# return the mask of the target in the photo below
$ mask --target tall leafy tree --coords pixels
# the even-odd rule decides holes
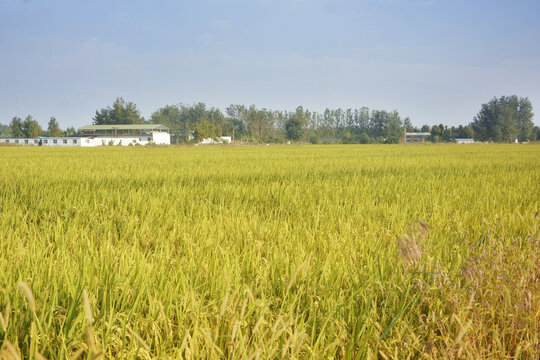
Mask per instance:
[[[226,108],[226,114],[230,122],[231,122],[235,137],[241,139],[245,136],[249,136],[249,131],[247,121],[247,108],[243,105],[236,104],[232,104]]]
[[[268,111],[265,109],[258,110],[253,104],[247,111],[246,118],[249,130],[251,135],[255,141],[259,142],[263,141],[269,127],[271,117]]]
[[[144,120],[136,106],[133,102],[126,102],[122,97],[116,99],[112,106],[109,106],[98,111],[93,119],[93,123],[96,125],[107,125],[130,124],[139,124],[144,123]]]
[[[230,131],[226,134],[232,136],[237,139],[241,139],[245,136],[249,134],[248,133],[246,126],[244,122],[236,118],[228,118],[229,123],[231,127]]]
[[[334,111],[327,108],[326,108],[322,116],[322,124],[323,128],[322,135],[326,137],[331,137],[329,138],[335,137],[336,127],[336,121],[334,115]]]
[[[532,105],[528,98],[519,98],[515,95],[510,96],[503,96],[499,98],[494,97],[488,103],[482,104],[481,109],[477,115],[475,116],[471,125],[477,139],[483,141],[506,142],[512,142],[517,137],[520,141],[525,141],[531,136],[533,126],[532,117],[533,119]]]
[[[11,135],[15,138],[20,138],[25,137],[24,131],[23,128],[23,122],[20,117],[13,117],[9,125],[9,128],[11,132]]]
[[[457,130],[458,134],[458,137],[463,138],[473,138],[474,134],[474,133],[471,127],[470,126],[466,126],[460,125],[459,126]]]
[[[37,121],[30,115],[28,115],[23,122],[23,128],[24,136],[30,138],[35,138],[42,135],[43,131],[41,127]]]
[[[442,128],[438,125],[433,125],[430,132],[431,132],[432,141],[440,141],[442,138],[443,133],[444,129],[440,129]]]
[[[212,122],[205,120],[200,122],[195,125],[193,134],[195,142],[199,142],[206,138],[215,138],[216,136],[216,127]]]
[[[56,117],[51,117],[49,121],[47,131],[49,136],[54,137],[60,137],[64,135],[64,134],[58,122],[55,118]]]
[[[226,124],[225,116],[223,114],[218,108],[212,107],[206,111],[206,117],[209,121],[215,125],[216,129],[216,136],[229,135],[231,135],[227,133],[226,135],[224,132],[224,127]]]
[[[10,135],[11,131],[9,125],[0,124],[0,137],[6,137]]]
[[[378,138],[384,138],[386,134],[386,129],[388,121],[388,113],[383,110],[373,110],[371,115],[369,129],[373,137]]]
[[[405,127],[407,132],[414,132],[415,130],[414,126],[413,126],[411,121],[409,117],[406,117],[403,121],[403,126]]]
[[[440,124],[439,127],[441,131],[442,140],[445,141],[449,141],[452,137],[452,132],[451,128],[447,128],[449,127],[442,124]]]
[[[69,136],[67,137],[73,136],[77,136],[77,132],[75,128],[73,127],[68,127],[64,132],[65,136]]]
[[[520,98],[518,101],[518,109],[517,120],[516,125],[518,133],[518,141],[523,142],[529,140],[536,140],[536,136],[533,136],[534,123],[533,123],[532,119],[534,115],[532,105],[528,98]]]
[[[540,141],[540,127],[538,126],[534,126],[534,127],[531,134],[530,140],[535,141]]]
[[[170,128],[170,131],[174,141],[176,142],[180,139],[185,139],[190,133],[190,127],[186,117],[181,107],[177,105],[167,105],[154,112],[151,116],[150,121],[155,124],[161,124],[166,126]]]
[[[362,107],[361,109],[357,110],[358,116],[355,122],[357,128],[357,132],[361,134],[365,134],[369,131],[370,111],[368,107]],[[365,141],[365,136],[364,139]]]
[[[393,113],[388,114],[386,126],[385,131],[385,142],[388,143],[395,143],[393,144],[399,143],[400,139],[405,135],[405,133],[401,119],[400,114],[396,111],[391,112]]]
[[[304,122],[302,118],[295,116],[291,116],[285,125],[286,136],[288,140],[297,141],[298,141],[303,137],[304,131]]]

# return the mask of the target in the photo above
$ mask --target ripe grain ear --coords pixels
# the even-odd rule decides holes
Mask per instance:
[[[85,313],[85,317],[88,323],[91,325],[93,324],[93,319],[89,302],[88,294],[86,290],[87,289],[83,290],[83,302]]]
[[[28,285],[25,283],[21,282],[18,286],[25,296],[27,300],[28,306],[34,314],[36,310],[36,306],[34,297],[32,292]]]
[[[10,303],[8,302],[4,310],[4,314],[0,314],[0,324],[4,333],[7,332],[7,328],[9,324],[9,318],[11,309],[10,307]]]
[[[15,347],[10,341],[6,340],[4,340],[4,347],[6,348],[5,355],[7,355],[6,357],[9,359],[21,360],[21,357],[18,351]]]

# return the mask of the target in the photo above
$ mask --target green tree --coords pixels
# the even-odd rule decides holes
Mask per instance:
[[[232,128],[231,137],[233,134],[235,138],[239,138],[241,139],[246,135],[248,135],[248,132],[245,123],[239,119],[235,118],[228,118],[228,119],[231,124]]]
[[[432,139],[435,141],[438,141],[442,136],[443,129],[439,128],[441,127],[437,125],[433,125],[430,132],[431,132]]]
[[[354,123],[354,132],[357,134],[361,134],[367,132],[369,129],[369,109],[366,107],[361,107],[363,108],[354,110],[354,117],[353,115]]]
[[[180,106],[176,105],[167,105],[154,112],[151,116],[150,121],[155,124],[161,124],[169,127],[171,135],[173,142],[177,142],[181,139],[186,138],[191,132],[191,130],[188,122],[186,116],[184,116],[183,110]]]
[[[28,115],[23,122],[22,126],[23,128],[24,136],[28,138],[34,138],[38,137],[42,135],[43,131],[41,127],[37,121],[30,115]]]
[[[60,137],[64,135],[63,131],[61,129],[57,120],[53,117],[51,117],[49,121],[47,131],[49,136],[54,137]]]
[[[247,110],[245,116],[247,125],[248,125],[249,132],[255,141],[260,142],[264,139],[267,134],[269,128],[271,123],[271,113],[264,109],[258,110],[253,104]]]
[[[532,120],[533,116],[534,116],[531,102],[526,98],[520,98],[518,102],[518,111],[516,125],[518,132],[518,139],[520,142],[524,142],[528,140],[533,140],[533,132],[534,124]]]
[[[439,127],[441,134],[442,140],[445,141],[450,141],[452,138],[452,132],[451,128],[447,128],[449,127],[442,124],[440,124]]]
[[[465,126],[459,125],[458,130],[458,136],[461,138],[473,138],[474,134],[474,133],[471,127],[469,126]]]
[[[540,127],[538,126],[534,126],[534,127],[531,134],[531,141],[540,141]]]
[[[369,144],[371,140],[369,136],[364,132],[360,134],[358,138],[358,143],[361,144]]]
[[[516,137],[521,141],[526,141],[531,135],[533,126],[532,117],[533,119],[532,105],[528,98],[519,98],[515,95],[510,96],[503,96],[499,98],[493,98],[487,103],[482,105],[481,110],[474,118],[471,124],[476,139],[483,141],[506,142],[513,142]]]
[[[199,142],[207,138],[215,138],[216,136],[216,128],[214,124],[209,121],[205,120],[200,122],[195,125],[193,134],[194,138],[194,141]]]
[[[383,110],[373,110],[371,114],[369,126],[369,130],[371,134],[374,138],[384,138],[386,134],[386,129],[388,121],[388,113]]]
[[[299,118],[295,116],[293,116],[286,122],[285,126],[286,136],[288,140],[294,141],[298,141],[302,138],[304,131],[303,123],[302,119]]]
[[[415,130],[414,126],[413,126],[411,121],[409,117],[408,117],[403,120],[403,125],[406,129],[407,132],[414,132]]]
[[[285,133],[288,140],[294,141],[298,141],[302,139],[305,133],[306,127],[308,120],[311,116],[310,112],[306,112],[302,106],[298,106],[295,112],[289,114],[289,118],[285,124]]]
[[[116,99],[112,106],[109,106],[98,111],[93,119],[93,123],[96,125],[107,125],[130,124],[139,124],[144,123],[144,120],[136,106],[133,102],[126,102],[122,97]]]
[[[65,136],[71,137],[73,136],[77,136],[77,132],[75,128],[73,127],[68,127],[64,132]]]
[[[20,138],[25,137],[24,131],[23,128],[23,123],[20,117],[13,117],[9,125],[9,128],[11,132],[12,137],[16,138]]]
[[[400,139],[405,136],[405,130],[399,114],[397,111],[395,111],[387,115],[387,120],[385,128],[385,142],[388,143],[395,143],[393,144],[399,143]]]
[[[0,124],[0,137],[9,137],[11,135],[11,131],[9,125]]]
[[[326,108],[322,116],[322,135],[325,137],[331,138],[335,137],[336,133],[336,127],[335,111]]]
[[[249,131],[247,122],[246,117],[247,110],[245,106],[236,104],[232,104],[226,108],[226,113],[228,117],[228,120],[232,123],[232,127],[235,139],[241,139],[245,136],[249,136]]]
[[[321,139],[319,135],[315,134],[309,137],[309,142],[312,144],[319,144],[321,143]]]

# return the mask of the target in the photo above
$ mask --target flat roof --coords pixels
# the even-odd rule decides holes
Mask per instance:
[[[432,134],[428,132],[427,132],[407,132],[406,135],[409,136],[428,136]]]
[[[89,130],[170,130],[167,126],[159,124],[123,124],[119,125],[89,125],[79,128],[80,131]]]

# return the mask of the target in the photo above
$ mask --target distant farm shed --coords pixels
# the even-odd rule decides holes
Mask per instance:
[[[90,125],[79,128],[79,134],[85,136],[110,135],[108,136],[127,135],[135,135],[148,134],[152,132],[164,132],[168,133],[170,129],[167,126],[159,124],[127,124],[123,125]]]
[[[470,144],[475,142],[476,141],[472,138],[456,138],[455,141],[456,143],[461,144]]]
[[[421,143],[428,140],[432,133],[428,132],[407,132],[405,136],[405,143]]]
[[[160,124],[130,124],[128,125],[89,125],[80,128],[76,137],[51,137],[29,138],[22,138],[0,139],[0,144],[31,146],[76,146],[89,147],[105,145],[119,145],[123,146],[134,145],[145,145],[149,144],[170,145],[170,139],[169,128]]]

